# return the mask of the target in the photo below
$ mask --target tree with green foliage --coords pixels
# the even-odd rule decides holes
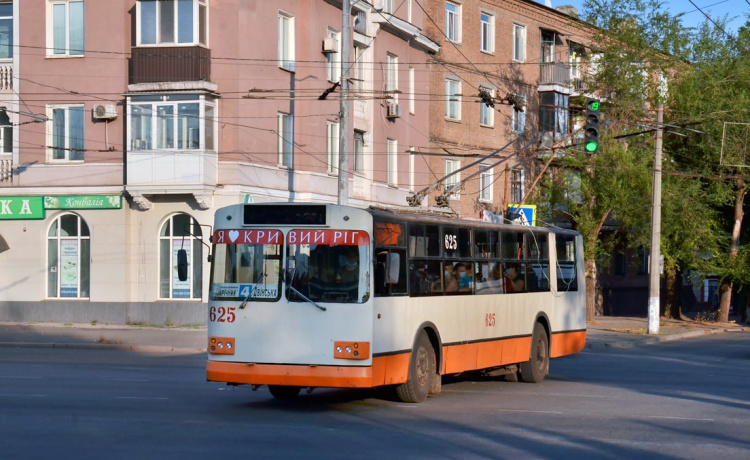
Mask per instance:
[[[690,136],[683,140],[674,140],[668,144],[675,163],[681,171],[690,173],[699,178],[704,190],[703,209],[715,214],[709,217],[714,225],[716,250],[707,251],[701,240],[695,251],[706,254],[702,269],[720,277],[720,302],[717,320],[727,322],[733,289],[738,285],[750,286],[746,255],[749,251],[741,245],[745,200],[750,181],[750,21],[733,36],[727,34],[724,19],[705,20],[691,41],[690,66],[686,72],[680,73],[670,87],[670,123],[695,123],[695,127],[705,132],[702,136]]]

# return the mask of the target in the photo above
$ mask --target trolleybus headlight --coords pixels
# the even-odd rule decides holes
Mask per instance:
[[[359,352],[358,351],[354,351],[354,353],[353,353],[355,357],[358,357],[359,356]]]
[[[218,348],[221,349],[223,349],[224,346],[223,343],[219,342],[218,344]]]
[[[212,345],[211,347],[211,351],[216,351],[216,347]]]
[[[351,347],[347,347],[346,350],[347,353],[351,353],[352,352],[352,348]]]
[[[337,346],[336,349],[337,353],[341,353],[343,349],[342,348],[341,346]]]
[[[226,345],[227,349],[231,349],[232,348],[232,344],[228,342]]]

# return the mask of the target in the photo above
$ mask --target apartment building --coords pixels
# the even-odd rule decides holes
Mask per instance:
[[[428,18],[425,34],[440,44],[440,53],[430,57],[431,81],[430,94],[443,96],[431,98],[430,142],[429,151],[430,169],[436,179],[460,171],[448,178],[429,199],[431,205],[443,202],[464,217],[480,218],[486,211],[502,213],[510,203],[519,203],[524,198],[540,167],[540,159],[551,146],[574,143],[572,136],[585,97],[582,71],[591,54],[592,27],[576,18],[576,11],[571,7],[551,8],[532,0],[443,0],[416,3],[425,7]],[[504,147],[494,156],[479,160]]]
[[[168,324],[205,324],[211,228],[214,209],[234,203],[271,201],[335,202],[337,193],[339,114],[338,84],[341,74],[341,46],[349,46],[355,59],[349,70],[354,93],[350,100],[350,205],[403,205],[411,192],[430,181],[427,158],[409,154],[429,145],[429,99],[416,96],[417,89],[431,85],[426,59],[441,49],[422,32],[427,17],[417,8],[398,8],[391,0],[357,1],[352,8],[352,44],[341,43],[341,0],[107,0],[48,0],[36,2],[0,2],[0,181],[0,236],[8,244],[0,246],[0,320]],[[180,282],[176,273],[176,252],[185,248],[190,254],[189,280]]]

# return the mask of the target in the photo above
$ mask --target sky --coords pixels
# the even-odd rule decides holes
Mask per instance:
[[[746,22],[750,13],[750,0],[691,0],[701,9],[713,18],[726,16],[730,17],[727,29],[727,33],[735,33],[739,27]],[[682,18],[685,25],[689,27],[696,27],[705,20],[705,16],[692,5],[689,0],[663,0],[666,7],[673,14],[686,13]],[[552,6],[572,5],[578,8],[580,13],[583,11],[582,6],[585,0],[551,0]],[[545,0],[536,0],[540,3],[544,4]]]

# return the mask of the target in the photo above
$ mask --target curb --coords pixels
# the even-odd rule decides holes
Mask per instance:
[[[641,340],[613,341],[587,343],[585,349],[608,348],[619,348],[624,349],[635,348],[647,345],[652,345],[662,343],[666,343],[679,340],[707,335],[729,332],[742,332],[741,330],[733,329],[703,329],[668,335],[645,338]]]
[[[208,351],[204,348],[193,348],[160,346],[138,345],[115,344],[81,343],[54,343],[32,342],[0,342],[0,348],[31,348],[46,349],[50,348],[57,349],[73,349],[96,350],[108,350],[151,353],[198,354],[205,353]]]

